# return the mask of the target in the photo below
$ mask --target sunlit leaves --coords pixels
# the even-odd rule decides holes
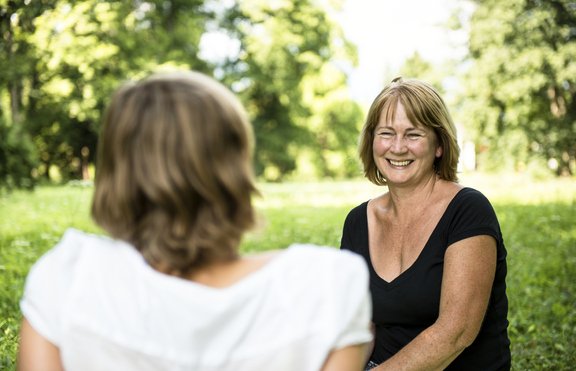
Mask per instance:
[[[330,3],[311,0],[273,1],[247,0],[238,3],[228,11],[227,26],[231,36],[241,41],[241,47],[237,59],[231,58],[222,67],[222,78],[238,92],[246,104],[254,125],[257,138],[256,167],[258,173],[271,180],[276,180],[295,171],[314,177],[351,174],[348,166],[343,166],[344,159],[348,159],[358,133],[356,122],[361,115],[360,108],[348,98],[345,74],[336,67],[337,63],[357,63],[356,51],[343,37],[341,28],[330,17]],[[337,134],[344,131],[347,135]]]
[[[576,8],[571,1],[563,0],[514,0],[503,2],[490,0],[476,2],[477,7],[470,20],[470,55],[473,60],[473,65],[463,83],[467,90],[459,117],[468,127],[477,129],[477,138],[485,137],[489,141],[488,158],[494,163],[497,158],[512,157],[517,161],[508,169],[513,169],[529,160],[531,155],[543,156],[547,159],[552,157],[559,165],[556,172],[563,174],[575,173],[576,134],[572,129],[576,116],[575,86],[576,66]],[[513,133],[524,133],[526,148],[510,147],[504,138]],[[536,153],[530,150],[533,142],[545,150]]]
[[[2,34],[6,42],[0,42],[0,72],[2,109],[11,105],[16,107],[13,121],[23,122],[23,128],[32,135],[41,163],[35,174],[49,176],[53,167],[59,168],[64,179],[80,177],[79,160],[93,162],[101,115],[111,93],[122,81],[141,78],[154,71],[179,68],[193,69],[212,74],[241,96],[254,124],[257,138],[256,165],[259,174],[266,172],[273,181],[289,174],[302,162],[318,169],[317,176],[350,174],[343,161],[352,155],[361,110],[348,98],[344,73],[336,67],[358,63],[355,48],[344,37],[331,15],[341,4],[342,0],[248,0],[240,2],[212,0],[148,0],[122,1],[74,0],[32,1],[10,1],[12,8],[0,11]],[[201,39],[208,49],[224,39],[229,41],[228,50],[221,54],[199,53]],[[318,168],[317,162],[333,164],[328,167]],[[88,158],[82,157],[81,150],[88,148]],[[302,154],[306,151],[310,156],[305,162]]]
[[[206,70],[206,64],[197,57],[198,44],[206,22],[210,17],[209,12],[201,11],[202,0],[134,1],[55,0],[53,1],[10,1],[7,9],[2,3],[0,18],[14,19],[9,30],[2,30],[3,37],[10,40],[10,47],[0,43],[0,75],[0,94],[9,93],[11,108],[17,107],[13,121],[21,120],[24,129],[32,136],[42,163],[35,171],[40,176],[49,176],[53,167],[58,168],[64,179],[82,176],[78,164],[82,161],[94,161],[96,141],[101,119],[101,114],[112,91],[122,82],[129,79],[139,79],[150,73],[167,67]],[[50,130],[56,122],[61,129],[57,131]],[[80,153],[84,147],[88,149],[86,158]],[[6,59],[10,63],[3,69]],[[3,103],[0,109],[8,106]],[[0,27],[7,25],[2,21]]]

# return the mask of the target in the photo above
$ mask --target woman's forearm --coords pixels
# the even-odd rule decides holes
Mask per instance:
[[[417,371],[421,370],[429,371],[442,370],[448,366],[465,348],[464,343],[458,341],[459,336],[446,334],[446,331],[438,331],[437,325],[434,325],[423,332],[391,358],[372,370],[374,371],[386,371],[390,370],[397,371]]]
[[[371,322],[370,329],[372,333],[372,340],[368,343],[366,345],[365,349],[365,353],[364,364],[367,364],[371,357],[374,349],[375,341],[375,324]]]

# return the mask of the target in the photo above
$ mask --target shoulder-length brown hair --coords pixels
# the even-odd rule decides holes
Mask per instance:
[[[442,149],[442,156],[435,159],[435,170],[441,179],[458,182],[457,167],[460,150],[458,145],[455,125],[446,105],[439,93],[430,85],[422,81],[414,79],[403,79],[399,76],[383,89],[373,102],[370,108],[364,125],[361,131],[358,147],[359,157],[363,165],[363,171],[366,178],[376,185],[387,185],[386,181],[378,169],[374,160],[373,147],[374,131],[383,113],[387,120],[393,120],[395,114],[398,101],[402,104],[410,121],[415,125],[421,125],[431,128],[434,132]]]
[[[255,217],[251,199],[257,193],[252,170],[253,132],[241,104],[229,90],[211,78],[193,71],[154,75],[138,83],[125,84],[114,94],[106,113],[99,141],[92,215],[95,221],[113,237],[132,243],[152,266],[160,266],[168,271],[184,274],[195,268],[216,260],[229,260],[237,256],[237,250],[242,234],[254,225]]]

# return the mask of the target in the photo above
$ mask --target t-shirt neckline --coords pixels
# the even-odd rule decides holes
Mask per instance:
[[[463,191],[469,187],[462,187],[453,197],[447,206],[438,222],[426,242],[422,250],[413,264],[391,281],[389,282],[382,278],[375,270],[372,263],[370,254],[368,236],[368,221],[367,208],[369,200],[364,203],[364,226],[365,230],[363,234],[364,239],[362,247],[366,250],[366,254],[369,268],[372,277],[376,279],[375,282],[385,288],[391,288],[399,285],[411,276],[418,266],[429,248],[430,242],[432,238],[437,232],[447,216],[449,211],[453,206],[456,200]]]
[[[152,277],[156,280],[160,280],[167,285],[182,286],[186,286],[193,290],[200,290],[206,292],[219,293],[223,293],[240,290],[245,287],[251,287],[261,282],[266,280],[260,278],[266,276],[273,272],[277,267],[285,262],[291,256],[297,245],[292,245],[283,250],[276,256],[272,258],[266,263],[258,269],[253,271],[231,284],[224,287],[214,287],[179,277],[166,274],[158,271],[148,264],[139,251],[130,244],[124,243],[127,249],[132,255],[136,256],[135,263],[138,269],[142,271],[145,276]]]

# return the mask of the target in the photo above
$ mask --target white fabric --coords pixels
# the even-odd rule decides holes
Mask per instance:
[[[330,350],[371,341],[369,326],[371,311],[367,268],[361,256],[331,248],[308,245],[292,245],[260,269],[227,288],[217,289],[160,273],[151,268],[134,248],[126,243],[99,236],[90,235],[71,229],[66,232],[61,242],[38,261],[30,271],[20,305],[23,314],[36,331],[59,348],[65,369],[69,371],[112,370],[214,370],[255,371],[259,370],[292,371],[320,370]]]

